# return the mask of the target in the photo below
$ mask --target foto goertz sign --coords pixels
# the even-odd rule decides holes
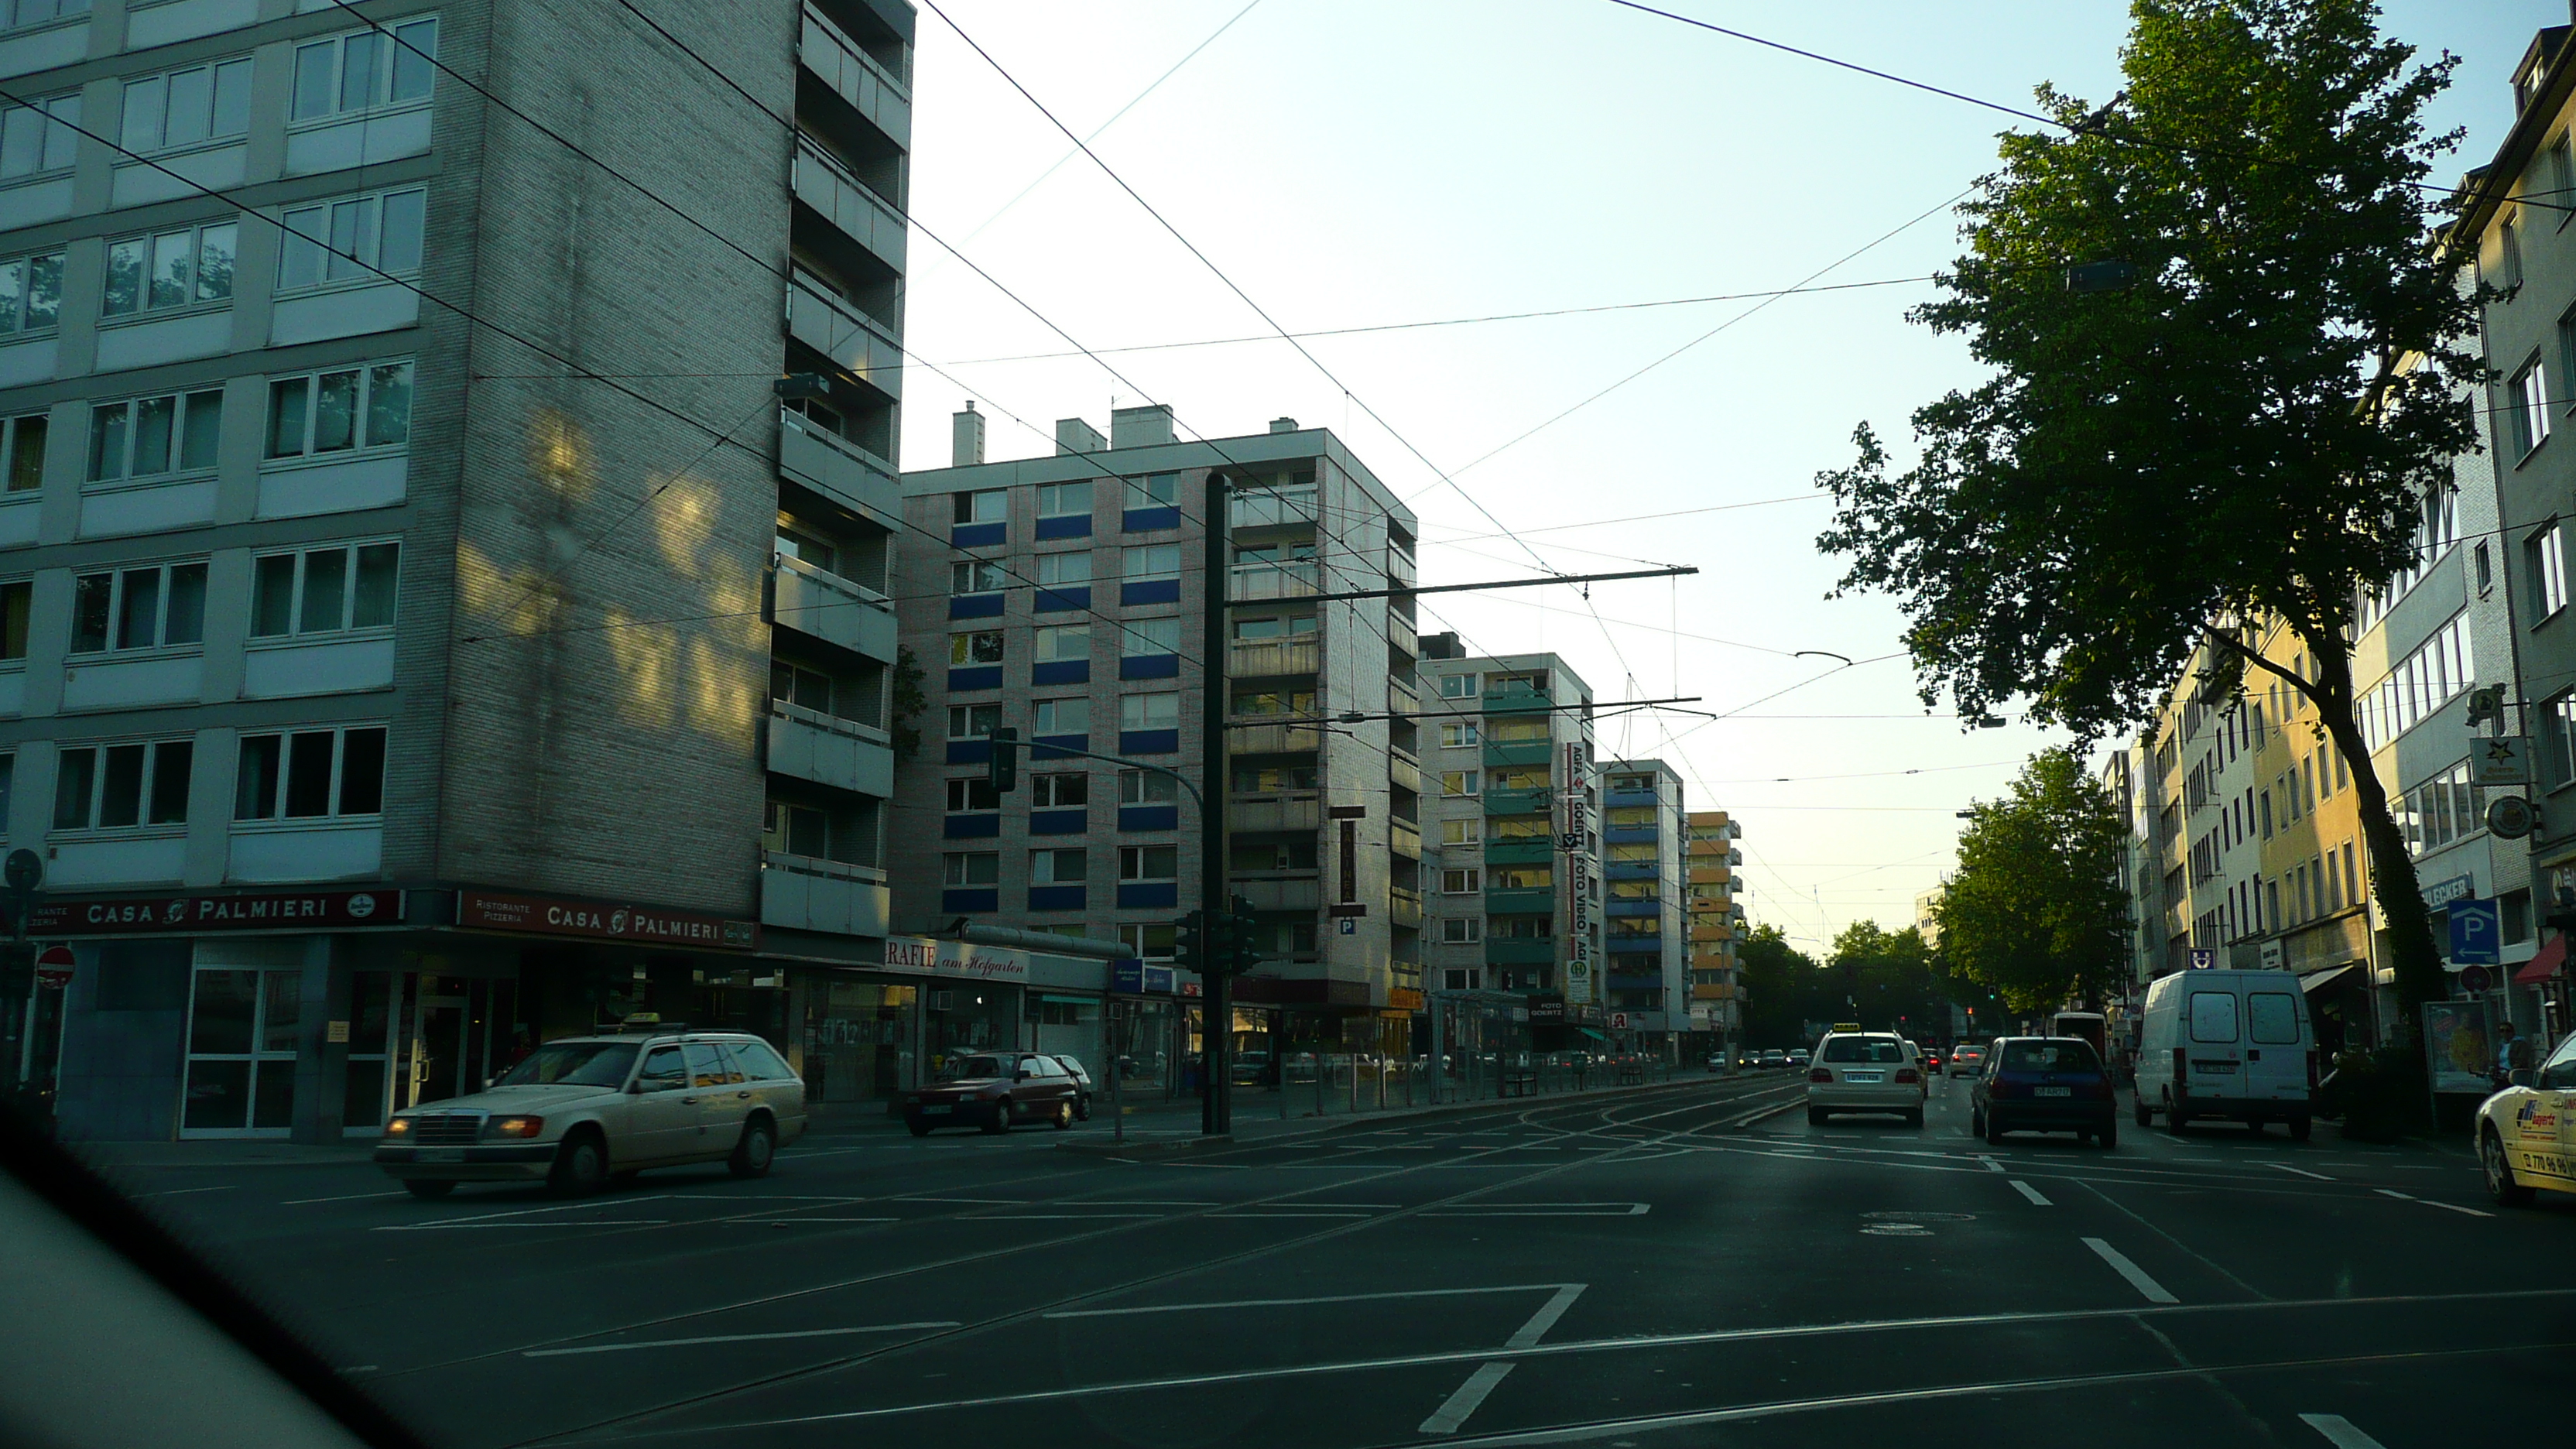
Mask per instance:
[[[1584,741],[1569,741],[1562,747],[1562,772],[1557,783],[1559,832],[1566,894],[1566,948],[1560,983],[1568,1005],[1588,1005],[1595,999],[1591,936],[1592,924],[1589,798],[1585,785],[1589,772],[1588,749]]]

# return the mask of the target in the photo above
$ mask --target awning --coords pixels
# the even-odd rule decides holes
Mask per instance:
[[[2557,974],[2566,960],[2569,952],[2569,937],[2562,931],[2544,944],[2530,961],[2513,975],[2514,984],[2537,984]]]
[[[2300,981],[2303,993],[2312,994],[2341,982],[2352,973],[2362,970],[2365,963],[2354,962],[2301,976]]]
[[[1606,1041],[1604,1034],[1588,1027],[1578,1027],[1577,1030],[1584,1036],[1596,1041]]]

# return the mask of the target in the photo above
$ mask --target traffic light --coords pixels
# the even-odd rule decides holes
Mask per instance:
[[[1174,923],[1175,939],[1175,963],[1178,969],[1204,974],[1208,969],[1207,960],[1211,945],[1206,913],[1195,909]]]
[[[1248,899],[1238,895],[1230,898],[1227,964],[1231,974],[1247,973],[1267,958],[1257,949],[1259,922]]]
[[[1018,761],[1018,730],[1010,727],[997,727],[991,733],[988,760],[988,781],[997,793],[1007,794],[1015,790]]]

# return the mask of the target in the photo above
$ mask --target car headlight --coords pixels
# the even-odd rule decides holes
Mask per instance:
[[[397,1116],[388,1121],[384,1130],[387,1136],[406,1136],[413,1130],[413,1121],[408,1118]]]
[[[538,1135],[543,1128],[543,1117],[522,1115],[493,1118],[487,1125],[485,1134],[497,1137],[532,1138]]]

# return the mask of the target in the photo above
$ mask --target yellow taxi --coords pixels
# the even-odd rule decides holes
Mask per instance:
[[[2576,1194],[2576,1034],[2570,1034],[2529,1079],[2504,1088],[2487,1099],[2478,1112],[2479,1155],[2488,1191],[2501,1205],[2529,1204],[2536,1188]]]

